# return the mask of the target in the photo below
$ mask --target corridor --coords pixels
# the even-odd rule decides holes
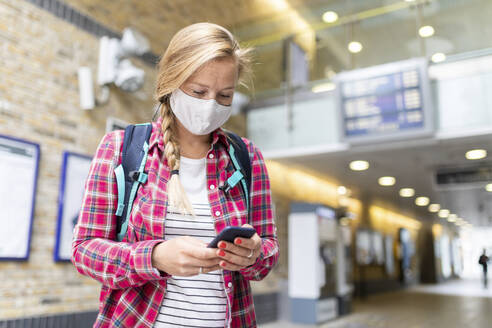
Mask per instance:
[[[480,281],[454,281],[438,285],[422,285],[402,291],[378,294],[370,297],[363,301],[358,300],[354,302],[354,310],[352,314],[319,326],[325,328],[487,328],[492,327],[492,290],[483,290],[480,285]],[[281,322],[273,324],[262,325],[266,328],[315,327],[306,325],[292,325]]]

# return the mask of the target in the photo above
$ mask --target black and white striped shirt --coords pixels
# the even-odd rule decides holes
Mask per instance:
[[[221,269],[212,272],[189,277],[173,276],[167,279],[167,290],[154,326],[158,328],[171,327],[225,327],[225,322],[227,301]],[[192,159],[181,157],[180,174],[180,180],[191,202],[196,216],[183,215],[171,207],[167,211],[165,231],[165,239],[169,240],[181,236],[191,236],[208,243],[216,236],[213,217],[212,217],[206,189],[206,158],[200,159]]]

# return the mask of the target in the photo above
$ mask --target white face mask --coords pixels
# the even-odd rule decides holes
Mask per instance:
[[[179,88],[171,93],[170,100],[171,109],[184,127],[193,134],[198,135],[207,135],[221,126],[230,118],[232,107],[218,104],[215,99],[204,100],[190,96],[184,92]]]

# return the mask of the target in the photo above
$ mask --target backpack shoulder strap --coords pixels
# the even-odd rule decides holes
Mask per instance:
[[[118,207],[116,212],[117,220],[117,238],[120,242],[126,234],[129,216],[137,190],[141,183],[145,183],[147,179],[147,175],[144,171],[149,145],[149,141],[152,130],[152,123],[138,124],[126,126],[123,144],[121,158],[121,164],[115,169],[115,173],[118,187]]]
[[[234,133],[228,131],[226,132],[230,139],[230,146],[228,150],[230,156],[236,171],[227,183],[229,187],[232,187],[240,181],[242,185],[246,196],[247,207],[249,211],[249,192],[251,189],[251,163],[248,149],[242,138]]]

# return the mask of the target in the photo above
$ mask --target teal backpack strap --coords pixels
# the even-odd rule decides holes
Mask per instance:
[[[123,212],[124,208],[125,192],[125,177],[123,167],[121,164],[115,169],[116,181],[117,179],[118,195],[118,204],[116,212],[116,216],[121,216]]]
[[[231,132],[227,132],[227,134],[230,138],[230,143],[228,148],[228,152],[234,167],[235,171],[232,175],[221,188],[224,192],[228,192],[231,188],[235,187],[239,183],[240,183],[244,192],[249,218],[250,216],[250,202],[249,195],[251,184],[251,163],[248,149],[241,137]]]
[[[118,240],[122,241],[127,232],[129,216],[130,216],[131,210],[138,188],[141,183],[146,183],[148,176],[144,171],[144,169],[148,154],[148,150],[149,146],[146,140],[143,147],[144,154],[139,167],[138,171],[131,171],[130,175],[134,180],[130,193],[128,202],[128,206],[129,210],[127,210],[125,219],[122,224],[120,232],[118,234]]]
[[[118,206],[116,211],[117,221],[117,240],[121,242],[127,233],[128,226],[128,222],[131,211],[139,186],[147,181],[148,175],[144,170],[148,155],[149,143],[152,127],[151,123],[130,125],[126,127],[122,150],[121,163],[115,170],[115,172],[118,188]]]
[[[229,147],[228,152],[234,167],[236,171],[227,179],[225,191],[227,192],[230,189],[236,186],[238,182],[241,182],[242,187],[246,196],[246,207],[249,212],[249,190],[246,183],[244,174],[242,172],[243,170],[236,157],[235,151],[235,147]]]

